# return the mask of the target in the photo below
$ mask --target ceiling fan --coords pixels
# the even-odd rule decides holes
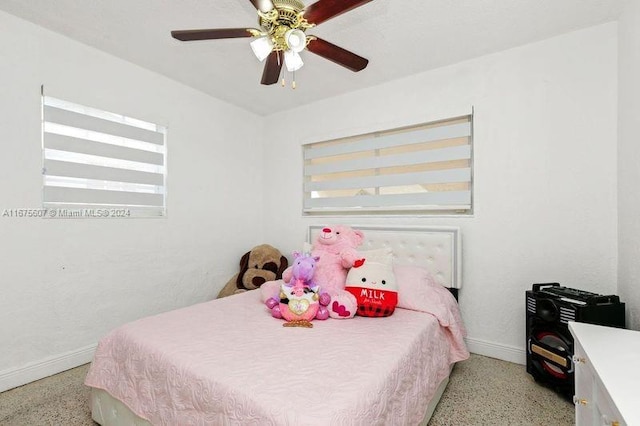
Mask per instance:
[[[368,60],[329,42],[312,35],[306,35],[305,31],[330,19],[367,3],[373,0],[319,0],[307,7],[299,0],[250,0],[256,9],[260,28],[234,28],[179,30],[170,32],[173,38],[183,41],[252,37],[256,39],[251,42],[251,48],[258,59],[266,61],[261,81],[262,85],[270,85],[279,81],[283,63],[289,72],[295,72],[304,65],[299,53],[306,48],[311,52],[355,72],[363,70],[368,65]]]

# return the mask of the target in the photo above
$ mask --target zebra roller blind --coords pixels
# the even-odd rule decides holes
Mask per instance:
[[[303,145],[304,165],[304,213],[308,215],[334,213],[369,213],[373,212],[397,214],[427,213],[466,214],[472,213],[472,114],[464,116],[410,127]]]
[[[72,209],[76,211],[87,209],[126,209],[128,217],[156,217],[165,215],[166,141],[166,129],[162,126],[43,95],[43,207],[50,209]],[[92,215],[79,215],[78,217],[89,217]]]

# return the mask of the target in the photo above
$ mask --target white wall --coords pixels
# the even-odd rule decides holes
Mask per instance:
[[[640,231],[634,221],[640,202],[632,186],[637,180],[638,148],[632,143],[632,119],[638,116],[638,83],[631,78],[638,69],[638,4],[620,24],[620,103],[617,98],[617,24],[607,24],[355,92],[272,116],[265,120],[138,67],[0,12],[0,125],[4,155],[0,156],[0,209],[41,206],[40,84],[52,95],[169,126],[168,218],[149,220],[74,220],[0,219],[2,295],[0,305],[0,390],[90,359],[93,346],[106,331],[131,319],[212,298],[235,270],[238,258],[246,248],[267,240],[285,252],[298,249],[310,223],[457,225],[463,229],[464,285],[460,299],[473,351],[522,362],[524,358],[524,292],[534,282],[551,281],[602,293],[617,292],[617,177],[620,181],[620,293],[628,298],[637,324],[639,301],[636,264]],[[419,123],[466,112],[475,106],[475,216],[470,218],[302,218],[301,143]],[[620,111],[620,157],[616,156],[617,107]]]
[[[277,242],[279,249],[289,251],[298,248],[310,223],[380,223],[460,226],[463,231],[463,286],[460,301],[472,351],[524,363],[525,328],[524,293],[535,282],[558,281],[564,285],[607,294],[616,293],[617,255],[616,174],[617,24],[611,23],[569,34],[359,91],[269,117],[265,130],[269,147],[265,152],[265,164],[281,164],[265,174],[265,240]],[[467,112],[475,106],[475,215],[471,218],[346,218],[310,219],[301,217],[301,143],[418,123]],[[336,67],[336,79],[344,71]]]
[[[125,321],[213,298],[237,269],[237,261],[247,248],[262,242],[261,159],[261,118],[153,73],[1,12],[0,15],[0,125],[2,132],[0,163],[0,214],[4,209],[41,207],[41,162],[40,85],[44,83],[47,94],[168,126],[168,218],[158,219],[105,220],[50,220],[0,217],[0,390],[78,363],[92,354],[92,347],[104,333]]]
[[[619,244],[619,290],[621,297],[627,304],[627,326],[640,331],[640,189],[640,146],[638,138],[638,127],[640,123],[640,44],[640,1],[626,0],[624,10],[619,21],[619,92],[618,117],[619,133],[618,160],[618,204],[619,226],[618,232]]]

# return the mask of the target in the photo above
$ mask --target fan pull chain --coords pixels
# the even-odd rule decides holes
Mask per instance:
[[[295,90],[297,86],[296,85],[295,76],[295,72],[292,72],[292,81],[291,88]],[[282,76],[281,85],[283,88],[287,86],[286,85],[285,73],[283,70]]]
[[[280,66],[281,80],[281,85],[283,88],[286,87],[286,79],[285,77],[286,73],[284,64],[281,64],[281,59],[280,54],[277,55],[278,61],[278,65]],[[295,71],[292,71],[292,81],[291,88],[295,90],[297,86],[296,84],[295,77]]]
[[[277,55],[278,60],[278,64],[280,68],[282,77],[282,81],[281,83],[282,87],[285,87],[285,79],[284,75],[285,75],[284,67],[281,63],[281,56],[279,52]]]

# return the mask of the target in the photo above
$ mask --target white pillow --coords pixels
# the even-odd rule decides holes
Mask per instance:
[[[393,256],[392,249],[388,247],[383,248],[375,249],[363,251],[358,251],[358,255],[359,257],[369,261],[369,262],[380,263],[387,265],[393,265]]]
[[[305,253],[311,253],[312,251],[312,244],[308,243],[309,242],[304,242],[302,252]]]

